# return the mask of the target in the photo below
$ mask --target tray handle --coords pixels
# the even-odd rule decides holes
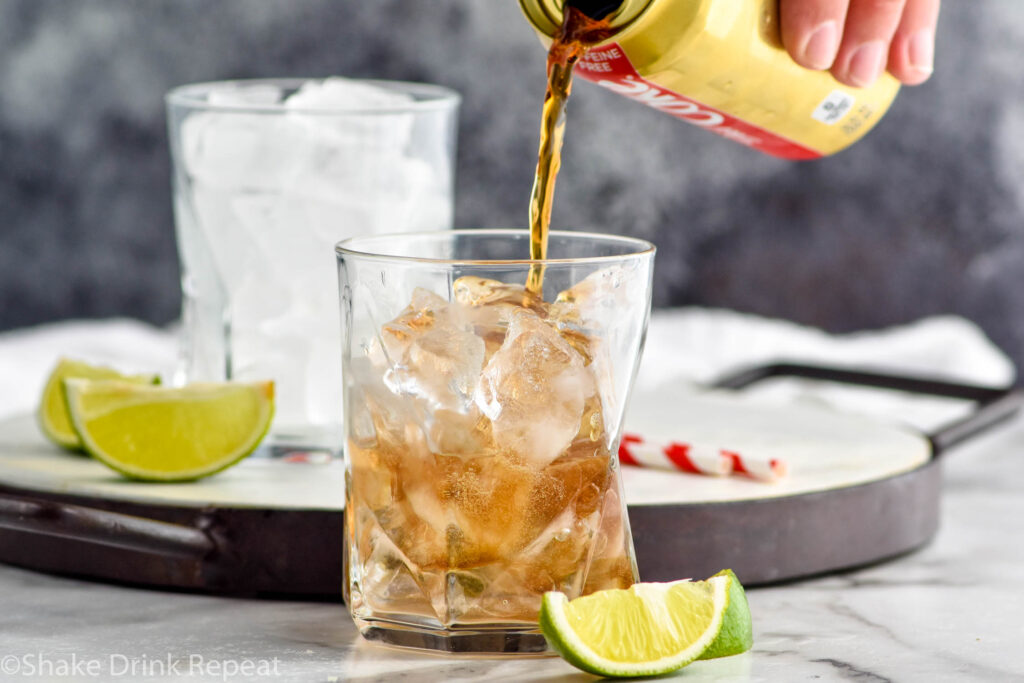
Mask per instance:
[[[926,435],[932,446],[933,455],[937,456],[956,445],[997,425],[1017,414],[1024,404],[1024,394],[1011,388],[997,388],[861,370],[853,370],[794,363],[774,363],[745,369],[723,376],[710,385],[715,388],[738,390],[767,379],[781,377],[792,377],[895,390],[918,394],[968,400],[977,404],[974,410],[968,415],[945,425]]]
[[[200,560],[205,558],[216,550],[216,544],[211,535],[202,529],[73,504],[41,500],[0,493],[0,528],[41,534],[106,546],[142,551],[158,555]]]

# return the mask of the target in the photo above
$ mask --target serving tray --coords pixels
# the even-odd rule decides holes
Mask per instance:
[[[635,397],[626,430],[652,436],[669,429],[675,438],[786,459],[792,474],[774,485],[736,477],[720,478],[623,466],[622,474],[641,579],[652,582],[706,576],[731,566],[747,585],[777,582],[875,562],[905,553],[927,542],[937,530],[941,483],[941,452],[1016,413],[1022,396],[1010,390],[798,365],[770,365],[731,375],[705,391]],[[272,458],[251,458],[214,477],[188,484],[149,484],[127,481],[91,459],[62,451],[44,440],[30,415],[0,421],[0,561],[39,570],[153,587],[231,594],[341,600],[344,474],[341,461],[298,463]],[[741,389],[764,378],[790,376],[879,387],[970,400],[976,405],[972,414],[928,436],[905,427],[809,406],[768,407],[745,400]]]

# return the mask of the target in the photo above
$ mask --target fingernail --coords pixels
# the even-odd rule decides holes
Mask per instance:
[[[807,38],[802,53],[805,64],[814,69],[827,69],[833,64],[838,48],[838,27],[836,21],[826,21],[815,28]]]
[[[850,80],[856,87],[865,87],[870,85],[878,78],[882,69],[885,46],[882,41],[872,41],[863,44],[855,49],[849,61],[848,74]]]
[[[908,45],[908,60],[910,67],[924,74],[931,74],[934,69],[934,39],[933,32],[929,29],[924,29],[914,34],[909,40]]]

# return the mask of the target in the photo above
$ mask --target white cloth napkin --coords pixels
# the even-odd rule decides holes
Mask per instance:
[[[128,373],[158,373],[167,379],[173,372],[177,351],[177,332],[155,327],[138,321],[126,319],[110,319],[98,321],[66,321],[0,333],[0,418],[34,411],[49,373],[62,356],[113,367]]]
[[[741,368],[779,361],[870,370],[1002,388],[1013,383],[1016,374],[1013,363],[974,323],[957,316],[930,317],[906,325],[879,330],[836,335],[793,323],[725,310],[686,308],[662,311],[654,315],[634,393],[638,404],[678,395],[682,384],[693,388]],[[743,392],[753,401],[776,404],[797,402],[823,404],[843,412],[863,414],[884,420],[905,423],[926,431],[965,414],[969,405],[959,400],[911,396],[900,392],[861,388],[803,380],[771,380]]]
[[[929,317],[904,326],[832,336],[820,330],[783,320],[771,319],[719,309],[681,308],[654,312],[638,380],[637,388],[656,386],[665,374],[704,383],[736,368],[780,360],[850,367],[867,367],[899,373],[942,377],[949,380],[986,385],[1000,385],[1012,382],[1015,376],[1014,365],[984,334],[974,323],[957,316]]]
[[[635,392],[646,395],[710,380],[736,368],[779,360],[874,368],[909,374],[935,376],[976,384],[1000,386],[1012,383],[1015,373],[1012,363],[971,321],[951,316],[929,318],[902,327],[845,335],[833,335],[792,323],[722,310],[684,308],[654,312]],[[126,372],[159,372],[167,379],[173,372],[177,352],[176,330],[158,328],[133,320],[117,319],[97,321],[70,321],[0,333],[0,417],[33,411],[48,373],[61,355],[116,367]],[[843,387],[785,381],[755,391],[772,402],[791,400],[825,402],[844,410],[883,415],[904,414],[911,423],[923,428],[959,409],[943,399],[910,399],[893,391],[882,397]]]

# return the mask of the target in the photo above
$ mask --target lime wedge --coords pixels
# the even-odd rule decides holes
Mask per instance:
[[[44,435],[57,445],[72,450],[80,450],[83,446],[71,423],[66,404],[63,382],[65,378],[108,379],[120,379],[127,382],[142,384],[159,384],[159,378],[155,375],[126,376],[110,368],[91,365],[84,362],[61,358],[47,380],[37,412],[38,423]]]
[[[638,583],[627,589],[604,590],[570,601],[563,593],[545,592],[540,615],[541,628],[549,644],[568,662],[585,671],[602,676],[627,677],[654,676],[674,671],[697,659],[718,636],[728,606],[731,577],[723,574],[704,581],[679,581],[668,583]]]
[[[273,382],[192,384],[182,388],[147,386],[115,380],[66,379],[65,385],[71,421],[86,450],[94,457],[127,477],[143,480],[168,482],[194,480],[220,471],[238,462],[254,450],[269,429],[273,412]]]
[[[731,569],[725,569],[714,576],[727,576],[731,579],[729,591],[729,602],[719,634],[709,647],[700,655],[699,659],[704,660],[741,654],[751,649],[753,643],[752,622],[749,607],[743,587]]]

